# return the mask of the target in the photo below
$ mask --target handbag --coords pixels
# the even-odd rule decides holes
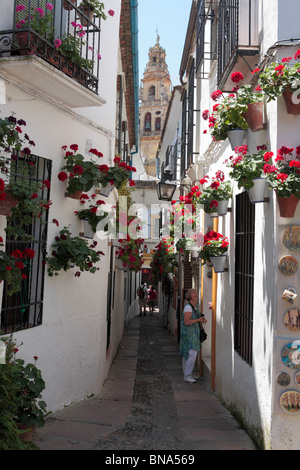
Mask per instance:
[[[201,328],[200,326],[200,343],[202,344],[207,338],[207,334],[202,326]]]

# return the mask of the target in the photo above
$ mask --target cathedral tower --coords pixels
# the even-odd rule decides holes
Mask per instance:
[[[155,46],[149,49],[149,60],[145,69],[140,90],[140,135],[141,155],[144,161],[146,171],[149,176],[155,177],[157,173],[156,168],[156,155],[171,95],[171,90],[172,84],[165,59],[166,53],[159,43],[160,39],[158,34]]]

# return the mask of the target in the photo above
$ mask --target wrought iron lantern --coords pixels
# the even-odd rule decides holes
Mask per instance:
[[[162,179],[157,184],[157,190],[158,198],[159,200],[170,201],[173,199],[173,196],[177,186],[175,182],[173,181],[172,183],[172,173],[168,171],[164,171],[162,175]]]

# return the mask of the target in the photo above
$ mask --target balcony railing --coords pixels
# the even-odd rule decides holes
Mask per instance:
[[[218,83],[219,89],[223,87],[232,69],[241,57],[242,59],[241,63],[247,64],[249,71],[253,61],[252,57],[257,55],[259,50],[258,31],[258,0],[220,0],[218,18]]]
[[[28,55],[36,55],[66,74],[94,93],[98,93],[100,49],[100,25],[101,19],[93,13],[87,0],[52,0],[52,3],[41,0],[14,0],[14,10],[12,15],[4,21],[8,28],[0,31],[0,57]],[[84,5],[87,9],[83,10]]]

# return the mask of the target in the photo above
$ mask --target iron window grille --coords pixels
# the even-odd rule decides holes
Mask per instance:
[[[254,282],[254,249],[255,227],[255,204],[251,204],[247,191],[236,196],[236,235],[235,258],[235,331],[234,346],[235,350],[250,366],[252,365],[253,331],[253,304]]]
[[[47,244],[47,233],[48,211],[45,211],[40,218],[34,217],[31,225],[23,227],[27,234],[32,236],[33,240],[29,242],[21,238],[7,237],[6,242],[6,251],[9,255],[16,249],[23,251],[28,246],[35,251],[35,255],[32,261],[25,265],[23,272],[27,277],[22,283],[22,290],[10,296],[7,295],[7,287],[5,281],[3,291],[1,317],[1,329],[5,334],[38,326],[42,323],[43,309],[45,266],[44,261],[46,256]],[[22,177],[22,169],[26,164],[26,168],[30,168],[30,179],[32,186],[47,179],[51,182],[51,173],[52,161],[47,159],[33,155],[28,156],[19,156],[17,160],[12,160],[10,179],[12,183]],[[45,200],[49,200],[50,196],[50,189],[44,187],[39,195]],[[33,165],[28,165],[30,161]]]
[[[186,149],[187,143],[187,93],[185,89],[182,104],[182,113],[181,134],[181,155],[180,174],[181,178],[184,178],[185,176],[187,165],[186,157],[187,151],[187,147]]]
[[[90,5],[84,0],[75,0],[75,5],[69,0],[60,0],[52,1],[53,10],[49,12],[46,8],[47,0],[14,0],[14,8],[10,21],[10,29],[0,30],[0,57],[34,54],[52,65],[94,93],[98,93],[99,72],[100,68],[98,57],[100,50],[100,42],[101,20],[96,16],[90,16]],[[62,53],[53,43],[56,38],[62,39],[66,34],[78,43],[76,58],[73,60]],[[39,30],[39,23],[34,23],[28,12],[34,12],[34,8],[42,8],[52,19],[52,25],[47,26],[46,32]],[[89,7],[85,15],[79,6],[82,1]],[[27,8],[16,13],[16,6],[22,4]],[[93,67],[87,65],[91,60],[95,61]]]
[[[194,161],[193,155],[194,139],[194,91],[195,87],[194,82],[195,78],[195,74],[194,59],[191,65],[189,76],[188,97],[188,107],[187,112],[188,116],[187,135],[187,170]]]

